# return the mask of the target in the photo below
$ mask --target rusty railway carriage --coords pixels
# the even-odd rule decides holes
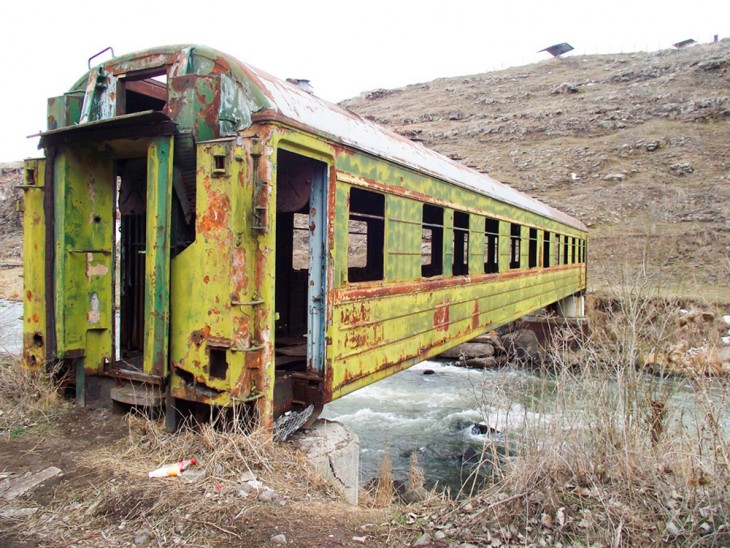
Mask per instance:
[[[486,331],[548,305],[579,299],[586,286],[586,228],[579,221],[311,94],[291,81],[284,82],[218,52],[198,45],[157,48],[112,59],[91,69],[66,94],[48,100],[48,130],[39,136],[46,158],[26,160],[24,188],[25,258],[24,365],[30,369],[60,365],[71,372],[78,402],[101,397],[131,403],[166,402],[169,427],[175,427],[175,409],[203,404],[230,409],[245,403],[265,426],[284,410],[323,404],[408,367]]]

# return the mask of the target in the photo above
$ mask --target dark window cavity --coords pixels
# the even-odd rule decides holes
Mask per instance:
[[[529,228],[528,255],[528,267],[533,268],[537,267],[538,251],[538,243],[537,228]]]
[[[468,275],[469,271],[469,214],[458,211],[454,212],[453,245],[454,252],[452,270],[453,276]]]
[[[550,246],[551,248],[551,234],[547,231],[543,231],[543,262],[542,266],[546,268],[550,267],[551,265]]]
[[[511,223],[510,228],[510,269],[519,269],[520,267],[521,230],[521,225],[515,223]]]
[[[443,272],[443,228],[444,210],[440,207],[424,204],[422,216],[422,235],[421,254],[422,276],[427,277],[440,276]]]
[[[485,234],[484,265],[484,273],[499,273],[498,254],[499,228],[499,221],[495,219],[485,218]]]
[[[352,188],[350,192],[350,211],[348,223],[349,234],[348,245],[348,281],[353,282],[382,280],[384,273],[384,237],[385,199],[384,195],[356,188]]]

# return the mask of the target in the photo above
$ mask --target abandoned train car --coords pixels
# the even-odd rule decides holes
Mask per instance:
[[[553,303],[579,299],[586,288],[587,231],[580,221],[319,98],[290,81],[282,81],[210,48],[187,45],[157,48],[118,57],[93,67],[65,94],[48,100],[48,129],[39,136],[45,158],[26,160],[24,188],[25,263],[24,364],[29,370],[58,365],[71,371],[78,401],[102,397],[128,403],[166,403],[169,427],[174,427],[175,408],[202,404],[227,408],[245,403],[265,426],[285,410],[321,405],[437,354],[486,331]]]

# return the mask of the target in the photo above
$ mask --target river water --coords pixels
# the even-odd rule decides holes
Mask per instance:
[[[342,422],[359,436],[361,447],[361,478],[364,483],[377,476],[378,467],[387,451],[392,461],[393,479],[405,481],[408,476],[411,455],[415,452],[429,488],[438,485],[457,492],[485,445],[503,455],[516,453],[520,433],[527,427],[547,425],[552,421],[566,421],[568,414],[579,414],[581,409],[558,409],[555,396],[559,389],[565,390],[565,379],[515,368],[484,370],[465,369],[446,363],[427,361],[353,393],[327,405],[321,417]],[[702,421],[702,407],[696,407],[696,394],[690,383],[683,379],[658,380],[648,376],[645,380],[647,389],[660,389],[669,395],[669,427],[681,420],[690,425],[697,409]],[[0,300],[0,351],[18,353],[22,351],[22,303]],[[730,406],[726,405],[729,390],[718,381],[708,381],[708,399],[720,404],[714,407],[721,410],[719,424],[726,434],[730,431]],[[574,391],[585,390],[585,385],[575,384]]]
[[[22,302],[9,301],[0,299],[0,352],[19,354],[22,350],[22,332],[23,306]]]
[[[429,488],[434,486],[449,487],[455,494],[472,471],[485,445],[502,456],[517,454],[520,435],[526,428],[541,429],[556,421],[563,427],[588,424],[581,417],[582,409],[565,405],[565,400],[572,400],[571,391],[576,395],[575,402],[590,402],[591,398],[580,400],[586,395],[577,393],[587,388],[586,380],[572,382],[563,377],[521,369],[471,370],[444,363],[427,361],[353,393],[327,405],[321,417],[345,423],[361,438],[361,477],[363,484],[376,477],[384,452],[388,452],[393,464],[393,479],[407,481],[411,455],[415,451]],[[699,397],[688,380],[678,378],[662,379],[647,375],[641,377],[640,396],[668,397],[667,431],[682,423],[684,429],[692,429],[705,418],[704,395]],[[721,381],[706,380],[707,397],[715,403],[714,409],[720,411],[719,424],[725,435],[730,434],[730,410],[726,404],[729,389]],[[618,399],[618,387],[614,381],[602,385],[609,393],[608,400]],[[558,401],[557,393],[570,393]],[[489,471],[482,466],[483,478]]]

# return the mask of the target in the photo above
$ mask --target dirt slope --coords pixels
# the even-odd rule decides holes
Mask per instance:
[[[22,162],[0,164],[0,298],[18,300],[22,291],[22,216],[17,210],[17,200],[22,196],[22,192],[15,187],[23,182]]]
[[[645,262],[667,290],[710,299],[730,300],[730,147],[730,38],[718,43],[651,53],[575,56],[489,73],[437,80],[391,90],[375,90],[341,103],[347,108],[528,193],[583,220],[592,230],[591,258],[594,285],[616,281]]]

